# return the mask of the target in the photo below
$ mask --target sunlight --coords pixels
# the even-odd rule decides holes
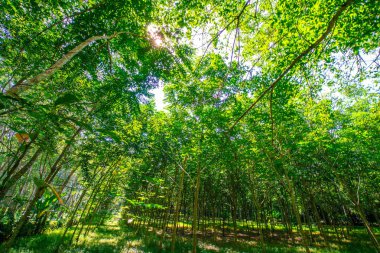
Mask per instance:
[[[153,1],[1,1],[0,24],[0,252],[180,252],[348,252],[380,252],[380,169],[380,109],[380,51],[378,23],[380,0],[301,1],[297,0]]]
[[[150,92],[154,94],[155,106],[155,108],[159,111],[165,111],[165,106],[167,105],[164,100],[164,96],[163,85],[161,84],[156,88],[151,90]]]
[[[153,42],[153,45],[156,47],[161,47],[163,44],[163,40],[162,35],[160,31],[156,25],[152,24],[149,24],[147,30],[150,38]]]

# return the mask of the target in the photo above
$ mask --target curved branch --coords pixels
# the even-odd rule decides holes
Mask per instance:
[[[318,47],[321,42],[325,40],[327,36],[331,33],[337,22],[340,15],[352,4],[353,4],[354,0],[348,0],[341,6],[329,22],[327,28],[323,34],[311,45],[305,50],[298,55],[290,64],[277,78],[277,79],[272,82],[270,86],[265,89],[260,95],[251,105],[234,123],[229,129],[230,131],[238,124],[240,120],[244,118],[254,107],[265,95],[275,87],[278,83],[296,64],[300,62],[300,60],[308,54],[314,49]]]
[[[214,41],[232,24],[235,20],[239,20],[243,14],[245,10],[250,3],[251,0],[247,0],[245,4],[237,16],[236,16],[223,28],[211,39],[207,45],[205,50],[195,70],[199,69],[198,68],[201,64],[206,55],[207,52],[213,41]]]
[[[43,72],[32,78],[19,81],[18,83],[6,91],[6,94],[16,97],[18,96],[18,93],[22,92],[28,89],[33,85],[38,83],[52,76],[55,72],[61,68],[67,63],[76,55],[93,42],[98,40],[111,39],[117,36],[127,32],[119,32],[109,36],[105,35],[99,36],[94,36],[86,40],[71,50],[66,54],[62,56],[62,58],[55,62],[53,65]]]

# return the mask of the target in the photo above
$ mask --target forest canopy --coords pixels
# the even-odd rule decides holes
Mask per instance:
[[[206,0],[114,0],[110,1],[98,0],[10,0],[0,3],[0,199],[0,246],[3,251],[20,252],[25,248],[35,252],[76,252],[80,249],[90,252],[171,252],[285,252],[289,249],[302,252],[379,252],[380,220],[380,2],[376,0]],[[90,238],[106,236],[106,230],[118,243],[94,249]],[[143,239],[143,245],[122,244],[137,235]],[[46,246],[33,246],[33,240],[47,240]],[[164,102],[157,99],[156,93],[164,93]]]

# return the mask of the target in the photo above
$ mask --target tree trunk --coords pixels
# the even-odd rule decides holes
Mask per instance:
[[[15,85],[6,91],[6,94],[12,96],[17,97],[19,93],[29,89],[32,85],[37,84],[46,79],[52,76],[56,71],[60,69],[76,55],[93,42],[99,40],[107,39],[111,39],[115,37],[121,33],[116,33],[110,36],[102,35],[104,36],[94,36],[84,41],[64,55],[50,67],[46,70],[32,78],[20,81]]]
[[[2,185],[0,188],[0,200],[4,198],[6,194],[13,185],[27,172],[37,159],[42,152],[42,148],[38,148],[34,155],[32,157],[27,164],[26,164],[18,171],[11,177],[6,177],[2,183]]]
[[[198,227],[197,229],[198,219],[198,202],[200,186],[200,182],[201,170],[200,162],[198,160],[197,170],[196,187],[195,185],[194,200],[193,214],[192,229],[193,236],[192,245],[192,252],[195,253],[196,253],[197,249],[197,233]]]
[[[183,188],[185,171],[183,170],[182,171],[180,178],[180,181],[179,188],[177,193],[174,216],[174,220],[173,227],[171,245],[171,252],[175,252],[175,246],[177,230],[177,223],[179,215],[181,200]],[[183,164],[183,169],[185,168],[186,168],[187,156],[186,156],[182,164]]]
[[[291,199],[291,203],[293,210],[295,217],[296,215],[296,220],[298,225],[298,229],[302,238],[302,243],[307,253],[310,253],[309,245],[309,241],[307,236],[304,231],[302,225],[302,223],[300,215],[298,211],[297,205],[295,192],[293,183],[289,178],[286,170],[285,175],[286,173],[285,178],[287,182],[288,188],[288,190],[290,194]]]
[[[28,204],[26,209],[20,219],[15,226],[14,231],[13,231],[11,236],[6,243],[6,247],[9,248],[13,245],[15,239],[18,235],[21,229],[24,225],[27,220],[28,217],[32,208],[35,204],[42,196],[46,190],[46,186],[42,186],[44,187],[38,187],[32,199]],[[45,184],[50,184],[61,167],[58,166],[61,161],[73,143],[73,141],[78,134],[80,133],[81,129],[82,128],[79,128],[70,139],[55,162],[51,168],[50,172],[47,176],[44,181]]]
[[[22,152],[19,157],[14,158],[9,164],[8,168],[6,168],[0,178],[2,178],[6,175],[7,176],[3,179],[2,184],[4,185],[17,169],[20,163],[27,153],[30,148],[37,138],[38,137],[38,133],[34,133],[36,134],[32,134],[32,137],[28,144],[24,144],[26,143],[21,144],[21,145],[16,153],[16,157],[19,152]]]

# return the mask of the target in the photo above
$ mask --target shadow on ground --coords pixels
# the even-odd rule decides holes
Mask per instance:
[[[171,246],[170,229],[164,236],[161,231],[151,229],[148,230],[136,229],[129,226],[117,224],[108,224],[95,229],[91,227],[86,237],[82,237],[70,247],[65,246],[61,247],[61,252],[84,252],[88,253],[103,252],[127,253],[146,252],[171,252]],[[250,233],[238,233],[236,239],[233,234],[226,234],[224,238],[221,234],[214,236],[207,233],[199,234],[198,252],[262,252],[262,250],[257,233],[252,232]],[[328,245],[315,241],[311,248],[311,252],[350,252],[355,253],[368,252],[377,252],[370,245],[367,234],[363,228],[358,228],[351,231],[351,235],[345,238],[338,240],[331,233]],[[61,237],[62,229],[48,231],[42,235],[20,238],[11,250],[12,253],[18,252],[25,253],[44,253],[55,252],[56,247]],[[289,239],[283,230],[275,230],[266,240],[266,252],[305,252],[298,238],[294,240]],[[175,252],[191,252],[192,247],[191,240],[191,234],[186,230],[183,234],[178,236]],[[68,241],[71,237],[71,230],[64,240]]]

